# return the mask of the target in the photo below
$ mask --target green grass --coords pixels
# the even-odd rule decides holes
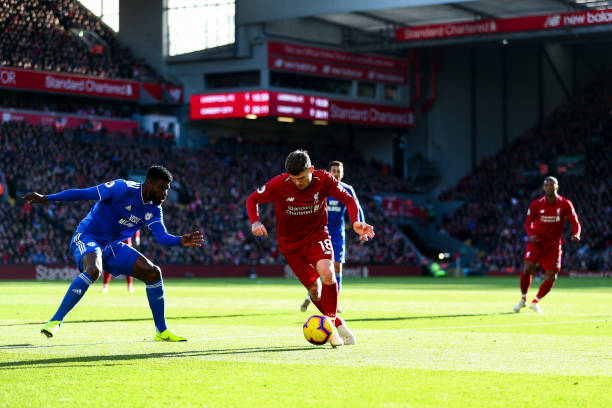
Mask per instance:
[[[302,337],[301,326],[308,315],[297,310],[306,292],[296,280],[166,280],[168,326],[190,339],[187,343],[153,343],[154,329],[143,285],[137,284],[135,294],[127,294],[124,281],[113,280],[109,294],[100,294],[101,284],[97,282],[69,315],[55,338],[49,340],[38,333],[43,323],[54,313],[68,286],[69,282],[0,282],[0,407],[52,406],[57,407],[194,407],[375,407],[581,407],[612,407],[612,279],[561,279],[541,304],[545,313],[539,316],[527,309],[518,314],[508,313],[518,300],[518,278],[446,279],[392,278],[386,279],[346,280],[339,304],[359,343],[354,346],[335,348],[310,346]],[[534,282],[530,295],[536,294],[538,284]]]

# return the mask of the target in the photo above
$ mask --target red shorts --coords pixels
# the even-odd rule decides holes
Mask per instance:
[[[546,271],[560,271],[561,267],[562,248],[560,243],[555,241],[556,242],[541,242],[536,244],[531,242],[528,243],[525,254],[524,260],[535,263],[540,263],[543,270]]]
[[[285,251],[281,248],[281,252],[284,256],[288,264],[296,276],[306,288],[310,287],[320,276],[316,269],[316,265],[319,260],[328,259],[333,261],[334,257],[333,248],[329,234],[326,231],[313,238],[306,244],[299,249],[294,251]]]

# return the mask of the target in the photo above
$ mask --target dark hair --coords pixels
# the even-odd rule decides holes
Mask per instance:
[[[173,181],[173,177],[169,170],[163,166],[159,165],[154,165],[149,168],[146,174],[146,179],[156,180],[160,180],[165,181],[170,183]]]
[[[307,151],[303,150],[295,150],[288,155],[285,162],[285,167],[288,173],[292,175],[297,175],[301,173],[311,167],[311,163],[310,158]]]
[[[332,170],[330,169],[334,166],[338,166],[342,168],[344,167],[343,163],[341,161],[335,160],[330,162],[329,162],[328,166],[328,170]]]

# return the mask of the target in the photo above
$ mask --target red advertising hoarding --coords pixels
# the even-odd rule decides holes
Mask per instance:
[[[78,95],[83,96],[99,97],[128,100],[138,100],[139,96],[139,83],[132,81],[104,79],[101,78],[62,74],[48,72],[25,70],[13,68],[0,68],[0,88],[7,88]]]
[[[65,120],[64,126],[67,128],[77,128],[82,125],[85,125],[88,121],[100,125],[108,131],[122,133],[130,133],[140,127],[137,121],[125,119],[112,119],[105,117],[89,116],[73,115],[69,114],[48,112],[30,111],[14,109],[0,109],[0,117],[3,122],[14,121],[24,121],[32,124],[46,126],[53,126],[59,118]]]
[[[407,84],[407,74],[396,72],[389,72],[365,68],[340,65],[314,61],[305,61],[292,58],[277,56],[268,56],[268,67],[277,70],[289,71],[322,76],[328,76],[374,82],[379,82],[397,84]]]
[[[406,61],[399,59],[352,53],[329,49],[269,41],[268,46],[268,65],[270,69],[316,75],[385,83],[404,84],[408,83],[407,72],[408,65]]]
[[[414,127],[414,112],[409,108],[368,104],[334,100],[324,97],[286,92],[254,91],[252,92],[240,92],[198,95],[192,95],[190,102],[191,120],[234,118],[240,118],[250,114],[258,116],[282,116],[312,120],[322,120],[357,123],[361,124],[391,127]]]
[[[373,125],[389,127],[412,127],[415,125],[413,109],[398,107],[365,104],[342,101],[330,101],[329,114],[329,120],[333,121],[357,123],[367,125]]]
[[[451,23],[419,26],[401,27],[396,30],[396,41],[415,41],[457,37],[461,36],[480,35],[526,31],[555,29],[559,28],[598,25],[612,23],[612,9],[585,11],[519,17],[502,19],[495,19],[461,23]]]
[[[251,272],[255,272],[258,277],[279,277],[288,276],[295,279],[293,273],[286,275],[287,266],[281,265],[200,265],[196,264],[182,265],[173,264],[162,266],[164,278],[246,278]],[[29,280],[72,280],[79,274],[79,270],[73,265],[45,265],[22,264],[18,265],[0,265],[0,280],[8,279]],[[421,276],[421,267],[411,265],[347,265],[348,272],[357,268],[368,272],[363,275],[351,275],[364,277],[389,276]]]

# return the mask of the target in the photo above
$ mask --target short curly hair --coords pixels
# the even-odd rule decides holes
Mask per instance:
[[[163,166],[159,165],[154,165],[149,168],[146,174],[146,179],[155,180],[160,180],[165,181],[169,183],[173,181],[173,177],[171,173],[168,169]]]

